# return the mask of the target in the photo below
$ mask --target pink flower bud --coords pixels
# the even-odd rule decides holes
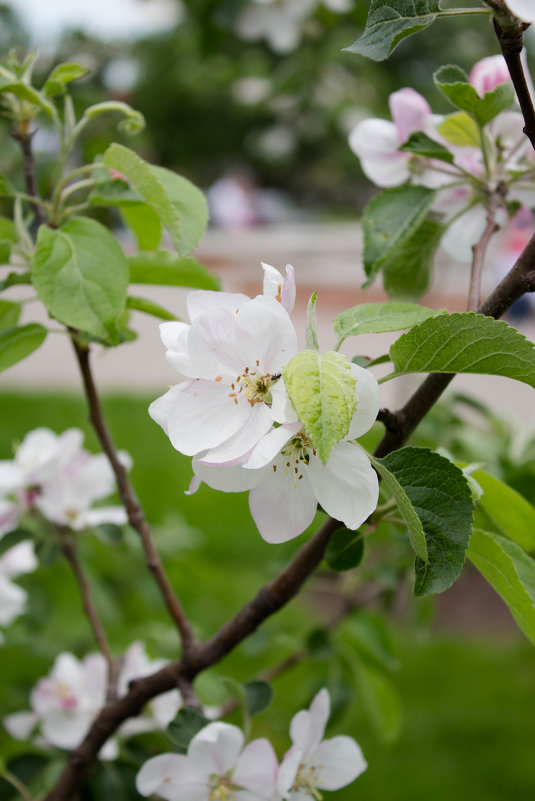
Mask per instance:
[[[509,72],[505,61],[502,55],[496,55],[481,59],[473,67],[470,73],[469,80],[472,85],[481,97],[486,93],[494,90],[500,84],[510,80]]]

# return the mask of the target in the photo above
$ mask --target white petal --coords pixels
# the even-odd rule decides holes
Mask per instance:
[[[230,312],[235,313],[239,306],[251,299],[243,293],[234,293],[204,290],[196,290],[189,293],[187,299],[187,305],[189,317],[192,322],[203,313],[212,311],[216,309],[225,309]]]
[[[288,440],[302,428],[302,424],[299,422],[281,425],[277,428],[273,428],[261,439],[253,450],[249,458],[243,465],[245,469],[259,469],[278,460],[279,453]]]
[[[82,742],[90,728],[94,715],[90,714],[85,711],[78,713],[69,713],[57,710],[48,714],[41,722],[41,731],[47,742],[60,748],[71,750],[76,747]]]
[[[289,313],[293,310],[296,294],[294,270],[293,266],[289,264],[286,265],[286,275],[285,279],[278,270],[269,264],[262,262],[261,264],[264,270],[263,291],[263,295],[273,297],[280,302],[284,309]]]
[[[270,799],[276,789],[278,766],[277,758],[271,744],[268,740],[261,738],[250,742],[243,750],[237,761],[231,780],[237,785],[251,792],[255,798]]]
[[[22,712],[14,713],[3,718],[2,722],[4,727],[11,737],[20,740],[28,740],[38,721],[37,717],[33,712],[27,711]]]
[[[236,315],[235,348],[243,359],[243,364],[259,371],[274,374],[281,372],[282,367],[297,353],[297,335],[286,310],[276,301],[272,298],[261,295],[241,307]],[[254,368],[258,359],[260,366]]]
[[[16,528],[23,511],[23,506],[0,498],[0,538],[6,533]]]
[[[469,209],[452,223],[448,227],[441,241],[443,248],[452,256],[463,262],[471,263],[473,255],[472,246],[476,244],[480,239],[485,229],[487,222],[485,209],[482,205],[478,204]]]
[[[27,541],[23,541],[9,549],[0,557],[0,574],[4,574],[7,578],[15,578],[21,575],[34,571],[38,565],[38,561],[35,555],[33,543]]]
[[[101,748],[98,753],[98,758],[104,761],[112,761],[116,759],[119,755],[119,744],[115,738],[109,738],[104,744]]]
[[[209,724],[198,732],[191,741],[188,750],[188,761],[197,769],[205,771],[209,775],[214,774],[222,776],[235,766],[244,742],[244,736],[241,730],[236,726],[217,721]]]
[[[162,427],[166,434],[168,434],[168,425],[169,417],[177,401],[179,396],[189,384],[189,381],[185,381],[171,387],[165,394],[154,401],[150,405],[148,411],[152,419]]]
[[[308,710],[302,710],[295,715],[292,719],[290,727],[290,735],[294,746],[302,752],[304,759],[321,742],[330,713],[330,695],[325,687],[316,694]]]
[[[309,466],[309,480],[318,501],[326,512],[337,520],[342,521],[349,529],[357,529],[376,508],[379,489],[377,475],[373,469],[367,456],[359,447],[347,442],[340,442],[332,450],[327,464],[323,465],[318,458],[311,458]]]
[[[103,523],[111,523],[117,525],[123,525],[127,523],[128,519],[126,511],[123,506],[111,506],[107,507],[101,507],[94,509],[87,510],[80,515],[80,528],[97,526]]]
[[[16,584],[12,583],[9,579],[0,574],[0,625],[6,625],[10,623],[24,611],[26,604],[27,595],[25,591]]]
[[[410,158],[410,154],[399,152],[400,143],[395,123],[380,119],[375,118],[364,120],[357,125],[349,135],[349,144],[354,153],[360,158],[362,170],[369,179],[379,187],[389,187],[399,185],[407,181],[410,176],[408,165]]]
[[[368,431],[376,420],[379,407],[379,387],[376,379],[370,371],[355,364],[351,364],[350,368],[352,374],[356,379],[357,406],[351,422],[350,427],[345,439],[355,439],[361,436]]]
[[[277,784],[277,790],[283,797],[287,797],[287,794],[293,786],[303,755],[302,751],[298,748],[292,747],[285,755],[279,768]],[[292,793],[292,799],[295,797]]]
[[[12,460],[0,460],[0,494],[7,494],[25,486],[26,482],[26,474],[22,467]]]
[[[535,22],[535,9],[533,5],[533,0],[506,0],[506,5],[513,14],[525,22]]]
[[[294,307],[296,295],[296,290],[294,268],[291,264],[286,264],[286,277],[284,280],[282,290],[281,303],[284,309],[289,313],[291,313]]]
[[[269,543],[282,543],[299,535],[313,522],[317,508],[316,497],[307,479],[306,466],[303,466],[303,477],[300,481],[294,474],[292,467],[285,473],[285,463],[282,458],[274,465],[278,468],[275,473],[269,466],[262,470],[262,483],[252,488],[249,497],[249,507],[260,534]],[[254,475],[261,472],[248,470]]]
[[[167,350],[177,350],[181,352],[183,349],[181,345],[182,335],[190,330],[190,325],[180,321],[167,321],[159,325],[160,337],[163,344]]]
[[[231,437],[225,442],[215,448],[210,449],[202,458],[202,464],[226,464],[238,460],[251,452],[272,426],[272,420],[268,407],[262,403],[253,406],[243,426]]]
[[[201,461],[194,459],[192,464],[195,474],[195,478],[201,482],[205,483],[213,489],[224,492],[240,492],[249,490],[262,480],[262,476],[257,472],[249,470],[245,470],[241,465],[231,466],[216,466],[204,465]],[[190,494],[192,494],[191,485],[190,486]],[[197,487],[196,485],[193,491],[196,491]]]
[[[136,777],[136,788],[140,794],[147,797],[156,794],[168,801],[206,801],[208,794],[208,776],[195,774],[190,768],[187,756],[172,754],[163,754],[148,760],[142,767]]]
[[[367,764],[359,746],[353,738],[346,736],[338,736],[320,743],[311,756],[310,762],[316,766],[318,778],[317,783],[318,788],[332,791],[337,790],[351,783],[366,770]]]

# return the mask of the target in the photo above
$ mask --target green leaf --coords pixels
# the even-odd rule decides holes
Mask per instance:
[[[329,567],[334,570],[340,572],[349,570],[358,566],[362,560],[364,552],[364,542],[360,534],[345,528],[335,531],[330,540],[325,553],[325,559]]]
[[[0,539],[0,556],[4,554],[6,551],[22,542],[32,538],[31,532],[22,528],[18,528],[4,534]]]
[[[412,548],[419,559],[426,563],[429,562],[426,538],[421,520],[405,491],[393,472],[391,472],[385,464],[384,460],[370,456],[370,461],[383,480],[386,486],[392,495],[401,514],[407,526],[408,533]]]
[[[261,680],[253,680],[246,683],[243,687],[245,698],[250,716],[253,716],[261,712],[270,705],[273,695],[273,690],[271,686],[268,682]]]
[[[33,281],[37,294],[50,313],[62,323],[101,338],[112,343],[117,343],[116,320],[125,307],[128,284],[128,266],[122,250],[112,235],[103,225],[89,218],[74,218],[57,230],[40,225],[32,266]]]
[[[9,263],[11,253],[12,245],[17,242],[17,235],[15,226],[12,220],[4,217],[0,217],[0,264],[5,264]],[[0,194],[10,194],[4,181],[3,176],[0,176]],[[4,185],[6,191],[1,191]]]
[[[95,188],[88,197],[88,201],[92,206],[119,207],[141,206],[144,211],[149,210],[150,214],[154,214],[150,208],[141,202],[139,197],[131,188],[127,182],[119,179],[116,179],[98,183]]]
[[[316,311],[317,293],[314,291],[309,300],[307,308],[306,333],[306,348],[313,350],[319,350],[318,334],[317,329]]]
[[[0,292],[12,286],[17,285],[27,285],[32,284],[31,273],[27,271],[22,273],[12,272],[7,275],[6,279],[0,282]]]
[[[435,196],[435,191],[424,187],[406,185],[385,190],[371,200],[365,208],[362,219],[362,225],[364,241],[364,265],[367,276],[372,280],[386,259],[400,246],[408,240],[425,219]]]
[[[427,218],[423,222],[406,241],[396,248],[392,252],[382,264],[383,284],[386,291],[391,298],[397,300],[418,300],[428,288],[430,280],[435,252],[439,244],[445,228],[434,220]]]
[[[136,310],[164,320],[178,320],[177,316],[153,301],[149,299],[132,296],[128,296],[126,303],[127,308]]]
[[[57,119],[57,113],[55,108],[51,102],[47,99],[43,93],[38,91],[34,88],[21,80],[17,80],[8,78],[0,78],[0,93],[8,92],[39,107],[53,119]]]
[[[407,447],[392,453],[380,460],[395,477],[404,490],[420,519],[425,533],[429,562],[425,562],[417,558],[415,565],[416,572],[414,594],[418,596],[441,592],[450,587],[460,574],[463,565],[472,527],[473,504],[469,485],[461,470],[447,459],[425,448]]]
[[[398,738],[401,728],[401,720],[402,708],[399,694],[389,677],[384,672],[368,664],[358,663],[355,671],[358,683],[358,689],[362,698],[362,702],[370,720],[378,735],[386,743],[392,743]]]
[[[203,728],[211,722],[206,717],[193,708],[185,706],[181,708],[174,719],[167,727],[167,732],[170,738],[177,747],[177,750],[181,753],[185,753],[192,738]]]
[[[508,81],[500,84],[493,90],[487,93],[481,98],[475,88],[470,84],[468,75],[460,68],[454,65],[447,65],[436,71],[433,76],[436,85],[449,100],[455,106],[471,115],[482,128],[500,113],[508,108],[514,103],[515,95],[512,83]]]
[[[355,647],[360,657],[380,669],[394,672],[400,668],[400,662],[396,655],[393,635],[389,622],[382,614],[359,609],[357,613],[348,618],[343,625],[342,634],[343,639],[349,638],[351,645]]]
[[[22,308],[21,304],[17,303],[0,300],[0,330],[8,328],[12,328],[16,326],[18,322]]]
[[[0,196],[8,197],[14,195],[15,190],[5,175],[0,175]],[[8,223],[12,223],[9,229],[10,235],[9,237],[16,241],[15,227],[12,221],[7,218],[2,217],[0,220],[3,222],[0,230],[0,238],[5,238]]]
[[[397,374],[424,372],[457,373],[475,373],[499,375],[518,380],[535,387],[535,345],[504,321],[470,312],[462,313],[442,314],[423,322],[401,336],[390,348],[390,354]]]
[[[535,551],[535,508],[521,495],[514,489],[488,473],[480,469],[471,474],[484,492],[478,503],[507,538],[515,542],[528,552]]]
[[[131,283],[191,287],[202,289],[218,290],[220,286],[220,280],[211,273],[200,263],[190,257],[179,258],[170,251],[159,250],[161,251],[142,252],[128,259]]]
[[[382,303],[369,303],[357,305],[338,314],[333,320],[333,324],[335,332],[342,342],[347,336],[354,336],[365,333],[378,333],[395,331],[411,327],[430,317],[443,313],[445,310],[430,309],[418,304],[398,302],[386,302]]]
[[[11,328],[0,332],[0,372],[25,358],[35,351],[43,342],[47,334],[46,328],[39,324],[33,323],[22,326]]]
[[[93,105],[87,108],[84,112],[82,120],[89,120],[104,113],[115,112],[119,113],[124,116],[118,127],[125,132],[129,134],[134,134],[142,130],[145,126],[145,119],[141,113],[122,101],[106,101]]]
[[[468,557],[508,606],[519,627],[532,643],[535,644],[535,562],[515,543],[495,533],[474,529],[470,542]]]
[[[409,138],[404,144],[400,146],[399,150],[407,152],[424,157],[432,158],[438,160],[451,164],[454,162],[454,155],[446,147],[432,139],[428,135],[421,131],[416,131],[411,134]]]
[[[481,147],[481,140],[478,126],[472,118],[465,112],[457,112],[446,117],[444,121],[437,126],[437,131],[449,142],[454,145],[460,146]]]
[[[372,0],[364,32],[356,42],[346,49],[360,54],[376,61],[381,61],[386,59],[402,40],[426,28],[434,22],[440,12],[439,0]]]
[[[66,62],[56,66],[47,78],[43,88],[45,93],[50,96],[62,93],[67,84],[89,74],[90,70],[80,64],[73,62]]]
[[[104,161],[108,166],[118,170],[127,177],[134,189],[155,212],[172,237],[179,255],[187,255],[195,246],[204,232],[208,219],[207,205],[203,194],[192,183],[164,168],[150,166],[132,151],[125,147],[115,143],[108,148],[104,156]]]
[[[155,211],[147,203],[139,203],[126,205],[121,204],[120,209],[120,213],[125,223],[133,232],[137,240],[139,249],[149,251],[156,250],[160,244],[162,237],[162,226],[159,218]]]
[[[286,387],[293,406],[318,452],[320,459],[325,464],[334,445],[346,435],[356,406],[356,381],[350,370],[350,364],[345,356],[332,351],[327,352],[321,355],[315,351],[305,349],[296,356],[284,367],[283,374]]]

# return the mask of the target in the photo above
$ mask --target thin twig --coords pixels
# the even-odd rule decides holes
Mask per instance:
[[[152,534],[125,468],[121,462],[113,440],[106,424],[91,370],[89,348],[78,343],[73,334],[72,341],[81,372],[89,409],[89,418],[96,432],[101,445],[109,460],[117,480],[119,494],[126,511],[130,525],[138,532],[144,551],[147,565],[154,577],[170,614],[179,633],[185,654],[196,644],[192,629],[180,602],[168,578],[152,538]]]
[[[529,87],[527,82],[521,57],[524,44],[524,35],[525,26],[519,22],[507,27],[502,25],[494,18],[494,27],[501,50],[509,71],[524,119],[524,132],[535,150],[535,110]]]
[[[26,189],[29,196],[33,197],[40,202],[31,203],[36,220],[39,225],[46,223],[44,211],[41,205],[41,199],[38,192],[35,169],[35,165],[32,147],[32,139],[35,132],[24,131],[18,128],[13,131],[13,138],[18,141],[21,147],[23,158],[23,164]]]
[[[496,213],[503,197],[499,189],[491,193],[488,201],[487,214],[487,221],[485,229],[478,242],[472,246],[473,255],[472,262],[469,293],[467,311],[474,311],[479,307],[480,303],[482,274],[486,255],[491,238],[499,229],[496,219]]]

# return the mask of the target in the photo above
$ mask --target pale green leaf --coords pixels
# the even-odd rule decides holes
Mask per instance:
[[[161,250],[159,251],[145,251],[129,258],[130,278],[131,283],[190,287],[202,289],[218,290],[220,286],[220,279],[208,271],[201,263],[190,257],[179,258],[172,252]]]
[[[398,738],[401,728],[401,722],[402,708],[399,693],[390,679],[384,672],[369,664],[361,662],[356,667],[355,672],[359,692],[365,709],[371,722],[380,738],[386,743],[392,743]]]
[[[316,310],[317,294],[315,291],[311,296],[307,308],[306,333],[306,348],[313,350],[319,350],[319,346],[316,315]]]
[[[73,62],[66,62],[56,66],[52,71],[46,80],[43,88],[45,93],[49,96],[59,94],[64,91],[65,85],[89,74],[90,70],[80,64]]]
[[[97,116],[104,113],[116,112],[121,114],[123,118],[119,124],[119,128],[130,134],[134,134],[142,130],[145,126],[145,120],[142,114],[124,102],[112,100],[113,101],[105,101],[91,106],[86,109],[83,116],[82,121],[88,121]]]
[[[27,357],[41,345],[46,337],[48,331],[40,324],[31,323],[23,326],[11,328],[0,332],[0,372]]]
[[[132,230],[137,240],[139,249],[143,251],[152,251],[157,249],[160,244],[162,237],[162,226],[159,218],[155,211],[147,203],[139,203],[125,205],[121,204],[120,209],[120,213],[127,226]]]
[[[364,265],[367,276],[372,280],[386,259],[400,246],[409,239],[423,222],[432,204],[435,194],[434,190],[419,186],[406,185],[387,189],[372,199],[365,208],[362,219],[362,224],[364,243]]]
[[[177,214],[179,222],[179,243],[176,247],[180,255],[188,255],[197,245],[204,233],[208,224],[209,217],[207,201],[203,193],[191,182],[182,176],[164,168],[155,166],[150,168],[163,187]]]
[[[304,350],[292,359],[283,370],[284,381],[291,401],[323,463],[326,463],[333,446],[347,434],[352,417],[356,407],[356,380],[351,373],[350,364],[345,356],[332,351],[320,354],[312,350]]]
[[[515,95],[512,83],[508,81],[500,84],[493,90],[487,93],[481,98],[475,88],[470,84],[468,75],[460,68],[454,65],[447,65],[436,71],[433,77],[436,85],[450,101],[455,106],[471,115],[482,128],[500,113],[508,108],[514,103]]]
[[[0,330],[2,330],[15,327],[18,322],[22,308],[20,303],[5,301],[0,299]]]
[[[481,139],[478,127],[476,123],[466,112],[460,111],[447,116],[444,121],[437,126],[437,131],[449,142],[454,145],[460,146],[477,147],[481,147]]]
[[[521,381],[535,388],[535,345],[504,321],[469,312],[439,315],[425,321],[401,336],[390,348],[390,355],[394,365],[396,374],[427,372],[454,373],[478,373],[504,376]]]
[[[128,296],[126,303],[127,308],[145,313],[164,320],[178,320],[177,316],[152,300],[135,296]]]
[[[417,304],[401,302],[385,302],[383,303],[368,303],[357,305],[338,314],[333,321],[334,330],[342,342],[347,336],[354,336],[365,333],[378,333],[394,331],[409,328],[430,317],[443,313],[445,310],[435,310]]]
[[[468,557],[508,606],[519,627],[532,643],[535,644],[535,562],[515,543],[495,533],[474,529],[470,542]]]
[[[507,538],[511,539],[527,551],[535,551],[535,508],[521,495],[514,489],[488,473],[480,469],[471,474],[483,491],[483,495],[479,500],[479,504]]]
[[[128,279],[128,266],[122,250],[110,232],[102,225],[94,220],[86,218],[74,218],[57,230],[41,225],[32,264],[32,272],[34,287],[39,297],[50,313],[62,323],[114,343],[117,339],[116,320],[125,308]]]

